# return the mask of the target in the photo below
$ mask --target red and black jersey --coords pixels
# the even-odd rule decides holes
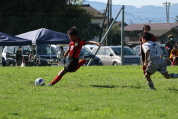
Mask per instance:
[[[152,37],[151,41],[156,42],[156,39],[152,33]],[[142,42],[142,38],[138,39],[141,41],[139,42]]]
[[[79,38],[74,41],[70,41],[69,47],[70,53],[69,51],[70,55],[69,56],[73,58],[79,58],[80,52],[83,45],[85,45],[85,41],[84,41],[80,38]]]

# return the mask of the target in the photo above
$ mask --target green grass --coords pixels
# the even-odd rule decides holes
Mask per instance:
[[[111,66],[92,66],[90,67],[81,67],[76,73],[69,73],[64,76],[62,80],[55,85],[50,87],[44,86],[35,86],[34,83],[35,79],[40,77],[44,79],[47,85],[51,81],[62,68],[63,67],[0,67],[1,74],[0,77],[0,119],[144,119],[177,119],[178,115],[178,79],[164,79],[162,75],[158,73],[152,76],[154,82],[157,89],[156,91],[152,90],[147,90],[148,87],[142,73],[141,66],[119,66],[115,67]],[[178,67],[168,67],[168,71],[171,73],[178,73]]]

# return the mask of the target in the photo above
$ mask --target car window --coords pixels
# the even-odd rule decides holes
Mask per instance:
[[[86,48],[82,48],[80,54],[80,56],[84,56],[91,55],[91,52]]]
[[[111,51],[109,48],[107,48],[105,49],[106,55],[110,55]]]
[[[7,46],[7,51],[5,52],[9,53],[13,53],[12,54],[16,53],[16,52],[18,48],[18,46]]]
[[[128,48],[124,48],[124,55],[135,55],[134,51],[131,50],[133,49]],[[121,55],[121,48],[112,48],[112,49],[116,55]]]
[[[51,55],[49,54],[53,55],[56,55],[57,54],[55,49],[53,47],[49,47],[51,46],[46,44],[44,45],[37,45],[37,51],[39,55]]]

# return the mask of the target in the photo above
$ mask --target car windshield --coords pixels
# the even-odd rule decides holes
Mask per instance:
[[[37,45],[37,51],[39,55],[51,55],[49,54],[53,55],[56,55],[57,54],[55,49],[53,47],[49,47],[51,46],[46,44],[44,45]]]
[[[91,55],[92,54],[89,49],[85,48],[82,48],[80,54],[80,56],[84,56]]]
[[[128,48],[124,48],[124,55],[135,55],[134,51],[131,50],[133,49]],[[112,49],[116,55],[121,55],[121,48],[112,48]]]

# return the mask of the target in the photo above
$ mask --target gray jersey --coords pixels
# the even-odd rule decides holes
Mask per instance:
[[[159,45],[154,42],[150,41],[147,42],[143,44],[142,43],[142,47],[145,54],[149,49],[150,53],[150,54],[147,60],[150,61],[161,56],[163,53],[162,49],[159,47]]]

